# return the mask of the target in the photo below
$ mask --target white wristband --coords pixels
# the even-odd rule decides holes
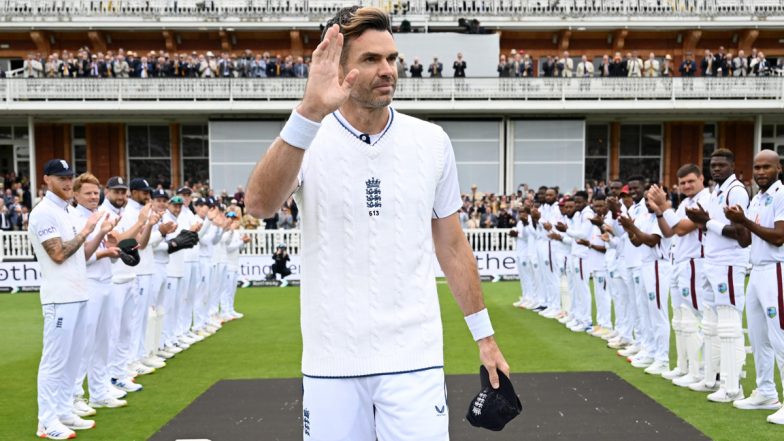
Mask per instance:
[[[665,210],[663,214],[663,217],[667,223],[667,225],[671,228],[675,227],[679,222],[680,220],[674,211],[670,208],[670,209]]]
[[[707,229],[712,232],[720,236],[722,235],[722,232],[725,225],[720,222],[716,220],[709,220],[706,224]]]
[[[487,308],[465,317],[465,320],[470,330],[475,341],[494,335],[494,332],[489,316]]]
[[[287,143],[292,146],[305,150],[309,147],[316,136],[321,126],[321,122],[315,122],[308,119],[303,116],[295,109],[288,120],[284,127],[281,131],[279,136]]]

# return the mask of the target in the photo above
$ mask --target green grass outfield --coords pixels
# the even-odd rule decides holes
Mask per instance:
[[[300,358],[299,305],[297,288],[239,289],[236,308],[246,314],[244,319],[228,323],[219,333],[174,358],[165,369],[140,379],[145,391],[130,395],[128,408],[99,410],[96,429],[79,433],[78,440],[145,440],[215,382],[222,379],[299,377]],[[764,420],[769,411],[739,411],[726,404],[709,403],[704,394],[677,388],[661,378],[648,375],[630,365],[604,346],[603,340],[569,331],[557,322],[510,306],[518,295],[519,284],[515,282],[483,283],[486,299],[500,345],[514,372],[613,371],[715,440],[784,440],[784,427],[769,424]],[[33,440],[36,426],[36,374],[41,349],[42,319],[38,296],[34,294],[0,295],[0,440]],[[439,284],[445,337],[446,373],[451,374],[476,373],[479,365],[477,351],[460,313],[445,284]],[[746,393],[750,393],[754,384],[753,363],[749,355],[748,376],[743,382]],[[464,405],[453,403],[459,411]]]

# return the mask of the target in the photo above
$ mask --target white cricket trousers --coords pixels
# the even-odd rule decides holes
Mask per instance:
[[[538,303],[538,299],[535,292],[535,284],[533,280],[535,276],[532,265],[528,258],[528,254],[516,256],[516,261],[522,295],[520,297],[527,300],[529,299]]]
[[[303,440],[308,441],[448,441],[448,415],[446,386],[442,367],[406,373],[381,375],[354,378],[316,378],[304,376],[303,381]]]
[[[611,288],[607,278],[607,273],[604,268],[593,270],[593,277],[594,295],[596,311],[596,323],[603,328],[612,329],[612,304],[610,292]]]
[[[108,398],[110,378],[108,368],[108,360],[110,349],[117,336],[113,331],[118,331],[114,324],[118,318],[111,315],[114,309],[110,307],[110,294],[111,284],[110,280],[102,281],[88,278],[87,283],[89,300],[87,301],[84,315],[85,337],[84,350],[75,384],[74,395],[84,395],[83,384],[86,376],[88,379],[89,393],[91,400],[102,400]]]
[[[588,326],[592,324],[592,306],[590,288],[590,269],[587,265],[587,259],[577,256],[570,256],[568,260],[571,265],[572,276],[571,277],[572,283],[571,287],[573,307],[572,306],[573,317],[583,325]]]
[[[131,361],[137,361],[148,356],[144,349],[145,339],[150,307],[152,302],[152,296],[153,274],[144,274],[142,275],[137,275],[137,279],[138,285],[134,317]]]
[[[226,267],[225,263],[216,263],[214,267],[211,278],[210,303],[208,312],[211,317],[215,316],[219,313],[219,309],[226,271]]]
[[[621,270],[614,269],[608,272],[608,279],[610,286],[610,293],[612,297],[615,316],[614,328],[623,339],[629,342],[633,341],[633,323],[629,321],[629,312],[628,314],[629,302],[628,288]]]
[[[199,294],[197,290],[200,279],[199,274],[200,270],[198,261],[185,261],[185,275],[181,282],[181,306],[178,311],[177,335],[180,336],[190,331],[193,322],[194,312]]]
[[[220,310],[222,315],[227,315],[233,313],[233,299],[237,289],[236,285],[237,273],[238,272],[226,269],[222,276],[221,294],[220,303]]]
[[[774,367],[777,362],[781,374],[784,375],[784,317],[781,312],[784,308],[784,284],[782,280],[784,269],[784,265],[780,262],[763,266],[757,265],[752,270],[747,288],[746,309],[748,329],[755,363],[757,389],[763,395],[768,397],[777,396],[774,380]]]
[[[159,349],[163,347],[162,340],[162,330],[167,311],[164,308],[166,287],[166,276],[164,272],[160,271],[153,274],[149,298],[150,304],[150,318],[148,321],[144,345],[144,351],[147,356],[152,355]]]
[[[164,316],[163,319],[163,327],[161,341],[163,346],[171,346],[177,339],[176,330],[177,319],[180,288],[182,278],[178,277],[166,277],[165,288],[163,303]]]
[[[557,263],[553,260],[556,258],[551,241],[547,240],[539,243],[537,249],[541,264],[539,273],[540,277],[540,289],[544,305],[556,312],[560,311],[560,270]]]
[[[194,329],[200,329],[204,327],[209,319],[209,313],[210,291],[213,268],[209,257],[205,258],[201,258],[199,262],[200,269],[199,272],[199,282],[196,289],[198,293],[197,296],[194,311]]]
[[[669,262],[664,260],[654,260],[656,261],[643,263],[642,270],[643,285],[647,295],[644,301],[646,305],[650,340],[649,354],[656,362],[669,362],[670,331],[669,310],[669,294],[671,266]]]
[[[110,298],[110,315],[116,318],[113,324],[116,337],[110,344],[114,346],[110,349],[109,364],[109,374],[111,378],[120,379],[128,376],[127,367],[132,360],[132,345],[135,305],[138,289],[137,280],[124,283],[112,283]]]
[[[637,293],[642,290],[642,282],[639,273],[639,267],[633,267],[629,268],[622,268],[619,270],[625,289],[621,295],[624,296],[625,303],[623,308],[624,320],[628,325],[628,336],[632,342],[638,345],[643,345],[642,331],[641,328],[642,324],[639,317],[637,303],[637,297],[642,294]]]
[[[38,373],[37,385],[38,421],[45,426],[49,426],[59,419],[71,419],[73,402],[73,387],[84,351],[85,337],[84,315],[87,301],[70,303],[41,305],[44,319],[43,334],[43,348]]]

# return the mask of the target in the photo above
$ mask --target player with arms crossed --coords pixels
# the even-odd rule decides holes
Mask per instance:
[[[249,180],[246,203],[251,215],[267,219],[296,190],[303,213],[301,316],[303,340],[303,438],[309,440],[448,440],[448,421],[443,365],[443,339],[434,269],[434,253],[479,347],[480,360],[490,373],[493,388],[499,388],[497,369],[508,375],[509,368],[496,343],[484,303],[474,256],[459,224],[457,212],[461,206],[454,155],[449,138],[439,127],[394,111],[390,106],[396,85],[398,53],[387,14],[376,8],[344,8],[328,24],[321,42],[315,51],[303,100],[256,167]]]

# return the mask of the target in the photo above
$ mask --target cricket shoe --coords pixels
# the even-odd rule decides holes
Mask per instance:
[[[197,342],[195,340],[191,338],[186,335],[181,335],[183,336],[178,337],[178,341],[176,342],[180,344],[180,345],[184,344],[190,346]]]
[[[784,425],[784,407],[773,414],[769,415],[767,418],[767,422],[774,424],[783,425]]]
[[[150,356],[145,358],[140,361],[145,366],[156,369],[160,369],[166,366],[166,362],[157,357]]]
[[[189,348],[190,348],[191,345],[182,341],[176,340],[171,344],[175,347],[177,347],[181,349],[181,350],[185,350]]]
[[[76,433],[72,430],[68,428],[59,421],[57,421],[47,426],[45,426],[39,423],[36,435],[37,437],[55,440],[63,440],[76,438]]]
[[[550,308],[548,308],[545,313],[541,314],[542,316],[546,318],[553,319],[557,318],[557,317],[560,312],[555,310],[553,310]]]
[[[673,378],[672,382],[675,386],[682,387],[686,388],[693,384],[701,382],[702,378],[693,376],[687,373],[686,375],[679,377]]]
[[[174,354],[177,354],[183,351],[183,349],[177,346],[173,345],[165,345],[163,349],[166,353],[167,352]]]
[[[781,404],[779,401],[777,396],[769,397],[760,394],[756,388],[749,397],[739,400],[733,402],[733,406],[738,409],[747,410],[777,410],[781,408]]]
[[[719,385],[718,381],[713,380],[712,384],[707,382],[705,378],[699,382],[691,384],[687,387],[690,389],[697,392],[715,392],[719,390]]]
[[[224,323],[234,320],[234,318],[233,316],[228,314],[229,313],[224,313],[219,316],[220,320]]]
[[[205,329],[204,328],[196,331],[196,335],[202,337],[202,339],[205,339],[213,334],[209,332]]]
[[[593,331],[589,334],[592,336],[597,337],[601,337],[604,335],[608,334],[612,331],[599,325],[595,325]]]
[[[117,399],[121,399],[126,397],[127,396],[127,392],[123,390],[121,390],[112,384],[109,384],[107,387],[108,395],[113,398]],[[93,407],[95,406],[90,406]]]
[[[515,307],[522,307],[524,300],[523,302],[522,296],[521,298],[514,302],[513,305]]]
[[[682,370],[678,367],[675,368],[667,371],[661,374],[664,379],[671,380],[686,375],[688,372]]]
[[[85,420],[73,414],[70,418],[66,419],[60,420],[63,425],[72,430],[86,430],[94,428],[96,425],[95,421],[91,420]]]
[[[624,349],[617,351],[617,354],[622,357],[629,357],[634,355],[640,352],[641,348],[635,344],[631,344]]]
[[[200,336],[194,331],[189,331],[184,335],[187,337],[191,339],[195,342],[200,342],[204,340],[205,338],[201,336]]]
[[[77,396],[74,398],[73,409],[73,413],[80,417],[84,417],[91,416],[96,414],[96,410],[88,405],[87,402],[83,396]]]
[[[610,332],[606,334],[601,336],[602,339],[609,342],[611,340],[617,337],[619,337],[619,333],[615,330],[610,330]]]
[[[90,406],[94,408],[118,408],[127,406],[127,400],[118,399],[113,397],[109,397],[109,398],[101,400],[90,400]]]
[[[140,384],[135,383],[129,378],[124,378],[120,379],[111,379],[113,386],[125,392],[134,392],[141,391],[144,387]]]
[[[577,324],[569,328],[572,332],[580,333],[584,332],[588,332],[591,328],[591,326],[589,325],[578,322]]]
[[[532,309],[533,311],[539,313],[546,310],[548,308],[544,305],[540,305]]]
[[[157,370],[153,367],[148,366],[138,361],[131,364],[130,370],[139,376],[146,375],[153,373]]]
[[[719,390],[708,395],[708,400],[714,402],[724,403],[738,401],[743,400],[745,396],[743,390],[742,386],[740,386],[737,392],[733,394],[728,393],[722,386]]]
[[[160,357],[167,360],[173,358],[176,354],[168,351],[164,349],[160,349],[156,352],[156,356]]]
[[[232,311],[230,314],[236,319],[240,319],[244,317],[244,314],[240,313],[236,311]]]
[[[656,361],[649,366],[650,367],[645,368],[644,373],[652,375],[661,375],[664,373],[669,372],[669,363],[664,361]]]
[[[279,286],[281,288],[287,287],[289,284],[288,280],[284,280],[286,279],[282,280]]]
[[[645,354],[641,356],[636,356],[632,358],[630,362],[632,367],[639,368],[647,368],[653,365],[655,360],[651,357]]]
[[[607,347],[613,349],[620,350],[624,349],[630,345],[630,343],[621,337],[619,336],[618,336],[614,338],[609,340],[608,339]]]
[[[580,323],[579,322],[579,321],[572,317],[567,316],[562,319],[557,320],[565,325],[565,327],[570,328]],[[562,323],[561,320],[565,320]]]

